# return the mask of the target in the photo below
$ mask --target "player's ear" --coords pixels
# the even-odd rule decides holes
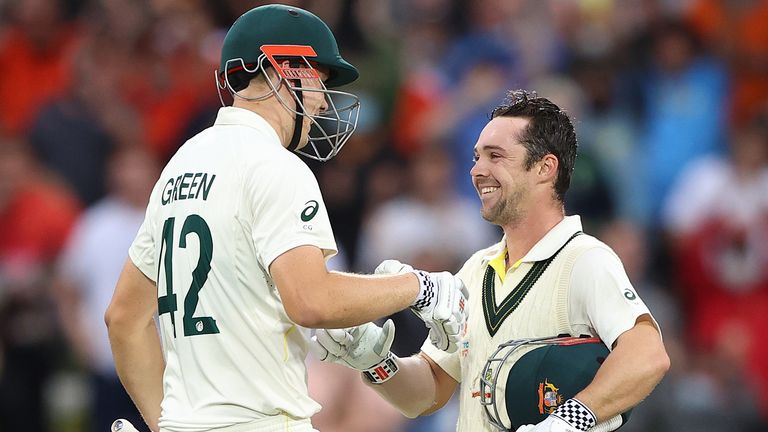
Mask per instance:
[[[553,180],[556,178],[559,165],[559,161],[556,156],[550,153],[544,156],[537,164],[537,173],[543,182],[547,182]]]

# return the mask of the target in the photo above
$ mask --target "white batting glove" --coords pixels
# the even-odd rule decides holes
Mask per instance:
[[[595,426],[587,431],[589,432],[611,432],[617,430],[623,423],[622,415],[618,415],[607,421],[599,423]],[[518,428],[515,432],[529,432],[537,429],[533,429],[539,425],[525,425]]]
[[[580,432],[580,430],[575,428],[560,418],[550,415],[536,425],[524,425],[519,427],[515,432]]]
[[[316,335],[312,337],[309,347],[311,352],[322,361],[340,364],[361,371],[367,379],[373,383],[380,384],[390,379],[399,370],[396,360],[390,350],[395,334],[395,327],[393,322],[390,318],[380,327],[373,323],[368,323],[358,326],[345,329],[318,329]]]
[[[596,426],[596,417],[592,411],[585,405],[574,397],[567,400],[545,419],[536,425],[525,425],[518,428],[515,432],[577,432],[603,430],[608,431],[613,430],[608,425],[602,424]],[[619,424],[616,428],[621,424],[621,419],[619,415]]]
[[[139,432],[130,422],[124,419],[116,419],[112,424],[110,430],[112,432]]]
[[[385,260],[375,269],[374,274],[398,274],[413,272],[418,278],[420,285],[420,292],[415,301],[411,306],[411,310],[424,321],[429,330],[429,335],[432,345],[448,353],[455,352],[467,317],[465,306],[468,292],[461,279],[448,272],[431,273],[414,269],[409,265],[400,262],[396,260]]]

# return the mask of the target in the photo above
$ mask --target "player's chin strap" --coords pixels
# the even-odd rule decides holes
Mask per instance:
[[[296,112],[293,133],[292,137],[287,149],[291,151],[295,151],[299,145],[302,133],[304,116],[303,97],[303,92],[300,90],[295,90],[296,98]],[[300,89],[301,84],[300,80],[291,80],[291,81],[295,89]]]

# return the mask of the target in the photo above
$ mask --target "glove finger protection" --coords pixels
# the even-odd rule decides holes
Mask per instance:
[[[350,346],[353,342],[353,339],[350,333],[344,329],[318,329],[313,339],[317,341],[317,345],[319,345],[332,356],[341,357],[347,355]],[[317,357],[323,360],[325,356],[321,355]]]
[[[417,301],[411,308],[427,325],[430,329],[430,341],[438,348],[448,352],[455,352],[467,317],[467,312],[465,308],[466,297],[463,293],[466,289],[461,279],[448,272],[434,273],[428,273],[420,271],[415,271],[423,286],[434,287],[434,295],[423,297],[427,301],[420,304],[421,300]]]
[[[375,270],[375,274],[398,274],[413,272],[419,280],[420,292],[415,301],[411,306],[411,310],[424,321],[429,330],[429,335],[431,343],[438,348],[448,352],[455,352],[467,317],[465,303],[468,296],[468,292],[461,279],[448,272],[430,273],[419,270],[415,270],[409,265],[396,260],[384,260]]]
[[[343,364],[339,357],[333,354],[328,350],[327,346],[333,346],[336,342],[326,335],[321,335],[321,331],[326,332],[319,328],[316,335],[311,338],[309,345],[310,352],[318,359],[324,362],[337,363]],[[335,347],[335,351],[341,348]]]
[[[380,327],[373,323],[368,323],[346,329],[318,329],[315,336],[311,340],[309,346],[312,353],[321,361],[332,362],[345,365],[352,368],[363,371],[374,367],[390,356],[390,350],[395,334],[395,325],[390,318]]]
[[[374,274],[383,275],[389,275],[402,274],[414,271],[413,267],[409,265],[396,260],[389,259],[382,262],[378,265],[374,271]]]

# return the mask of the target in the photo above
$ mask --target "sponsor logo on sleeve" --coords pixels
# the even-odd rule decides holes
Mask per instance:
[[[301,213],[300,217],[303,222],[308,222],[314,218],[317,214],[319,210],[319,205],[318,201],[314,200],[310,200],[305,203],[305,207]]]

